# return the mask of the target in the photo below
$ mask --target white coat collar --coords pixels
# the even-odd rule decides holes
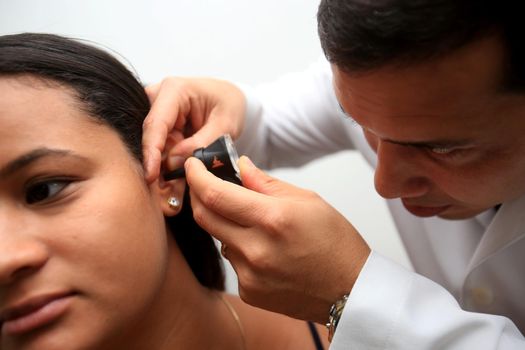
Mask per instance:
[[[525,196],[521,196],[515,200],[503,203],[488,226],[474,254],[467,271],[471,271],[485,260],[525,236]]]

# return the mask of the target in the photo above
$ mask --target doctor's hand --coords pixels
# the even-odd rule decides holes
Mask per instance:
[[[195,149],[207,146],[224,133],[229,133],[235,140],[243,129],[245,110],[245,97],[241,90],[232,84],[225,81],[202,78],[179,78],[171,77],[165,79],[161,82],[147,87],[146,92],[152,105],[151,109],[143,124],[143,143],[144,165],[146,172],[146,180],[151,183],[160,175],[160,166],[164,150],[169,150],[168,157],[181,159],[190,156]],[[186,137],[183,141],[170,145],[171,134],[175,131],[183,132]]]
[[[270,177],[254,166],[248,158],[242,156],[239,162],[244,188],[220,179],[208,172],[200,161],[195,158],[188,159],[185,164],[187,180],[190,188],[191,200],[195,218],[200,225],[227,247],[223,253],[238,274],[239,296],[249,304],[296,318],[315,321],[323,324],[327,322],[330,306],[351,290],[370,252],[366,243],[349,222],[338,212],[313,192],[304,190]]]

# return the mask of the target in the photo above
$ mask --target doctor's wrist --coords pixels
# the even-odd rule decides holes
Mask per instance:
[[[357,279],[371,252],[370,248],[366,245],[363,245],[359,251],[355,252],[353,261],[349,264],[345,278],[340,280],[341,284],[339,286],[339,292],[336,297],[333,297],[331,305],[329,309],[325,325],[329,331],[328,340],[331,341],[336,331],[344,309],[347,303],[350,293],[354,286]]]
[[[349,296],[349,293],[342,296],[342,298],[334,302],[330,308],[328,317],[328,321],[325,325],[328,330],[328,340],[331,342],[336,330]]]

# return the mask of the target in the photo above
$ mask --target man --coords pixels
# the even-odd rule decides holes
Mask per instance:
[[[409,272],[369,249],[353,226],[318,196],[266,176],[245,157],[239,161],[244,188],[218,180],[193,158],[185,163],[196,221],[223,243],[223,253],[231,262],[239,277],[239,293],[247,303],[295,317],[326,323],[335,333],[331,348],[445,349],[524,349],[525,307],[525,175],[525,60],[520,10],[512,2],[439,0],[322,0],[318,15],[319,34],[330,68],[321,62],[302,74],[290,75],[255,92],[246,89],[244,96],[236,87],[221,81],[170,79],[148,90],[154,104],[145,126],[144,145],[149,181],[158,177],[160,157],[169,130],[193,128],[199,132],[169,150],[171,155],[186,156],[228,131],[237,139],[238,149],[265,167],[302,164],[318,156],[350,148],[359,149],[375,168],[375,189],[386,199],[416,272]]]

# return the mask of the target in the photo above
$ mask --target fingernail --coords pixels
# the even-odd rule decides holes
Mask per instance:
[[[184,166],[186,171],[188,170],[191,165],[191,163],[195,161],[196,160],[192,158],[194,157],[190,157],[185,161]]]
[[[145,172],[146,178],[148,178],[151,176],[152,172],[152,164],[151,159],[148,152],[146,150],[144,153],[144,157],[143,161]]]
[[[245,164],[243,165],[252,168],[256,168],[256,167],[251,160],[251,159],[246,156],[242,155],[244,156],[241,156],[240,161],[241,161]]]
[[[168,160],[168,168],[171,169],[175,169],[183,167],[185,160],[185,158],[181,156],[170,156]]]
[[[186,171],[187,171],[189,167],[201,167],[205,169],[204,163],[197,158],[192,156],[193,157],[189,157],[185,162],[185,167]]]
[[[158,176],[158,165],[155,161],[154,156],[152,152],[148,150],[144,152],[144,159],[145,173],[145,177],[148,182],[153,182]]]

